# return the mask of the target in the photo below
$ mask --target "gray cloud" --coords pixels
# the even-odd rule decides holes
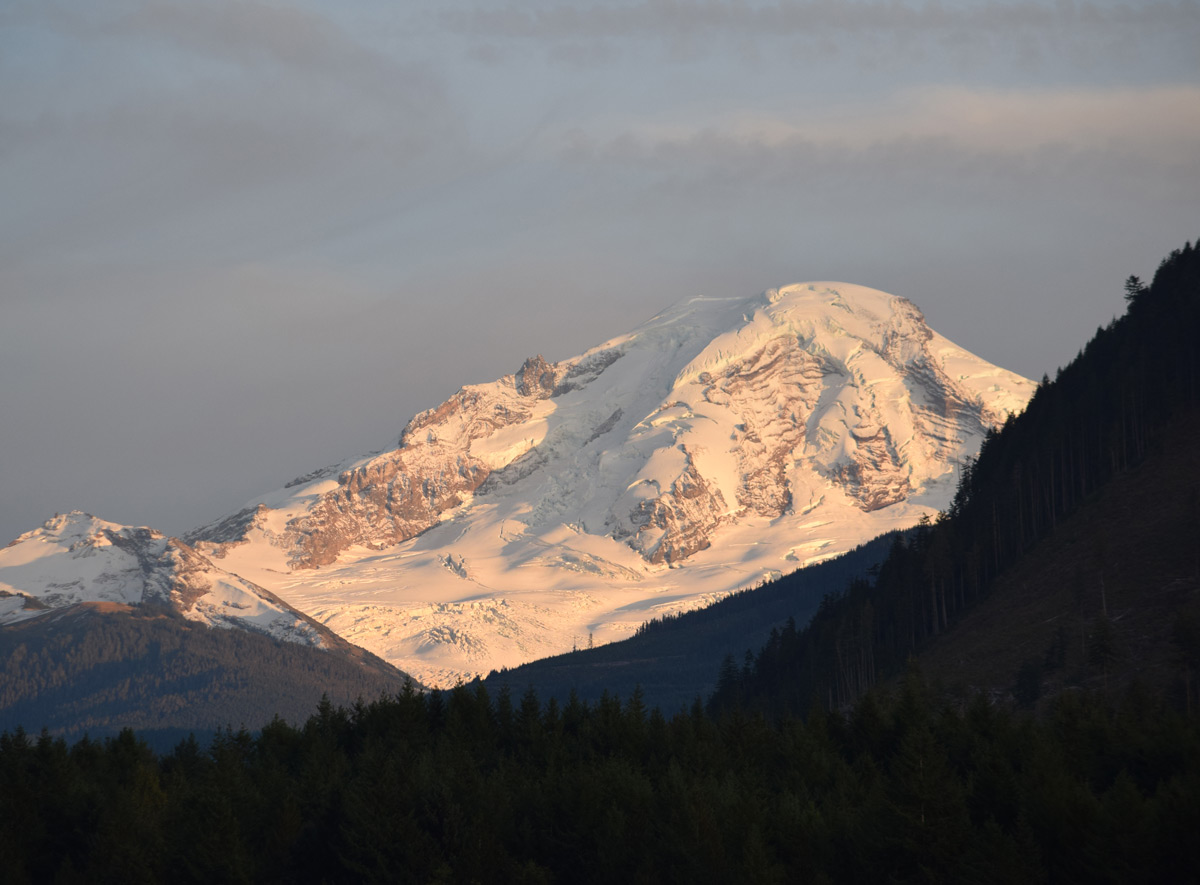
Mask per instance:
[[[1135,4],[1092,2],[1009,2],[1002,0],[952,4],[888,2],[884,0],[812,0],[808,2],[752,4],[730,0],[713,0],[701,3],[681,3],[674,0],[649,0],[632,4],[561,3],[539,6],[528,4],[454,10],[443,14],[447,27],[463,33],[539,41],[588,38],[667,37],[701,35],[726,38],[749,35],[771,37],[826,31],[854,33],[887,32],[955,33],[970,32],[1008,33],[1030,31],[1071,31],[1133,27],[1172,30],[1179,27],[1196,28],[1196,9],[1189,3],[1156,0]]]
[[[452,108],[440,79],[424,64],[394,60],[358,43],[333,23],[308,13],[254,3],[184,4],[153,3],[85,27],[80,19],[49,18],[55,33],[79,46],[82,70],[60,75],[58,100],[43,105],[40,93],[9,87],[14,98],[0,114],[0,182],[14,211],[0,215],[4,257],[10,261],[36,260],[42,246],[50,246],[49,261],[106,248],[166,256],[179,251],[237,258],[323,239],[371,218],[439,175],[454,174],[465,154],[461,115]],[[159,81],[140,74],[165,55],[180,65]],[[101,101],[85,100],[99,80]],[[182,48],[192,61],[177,59]]]
[[[279,66],[290,74],[336,81],[343,90],[372,96],[389,107],[409,113],[433,114],[446,99],[441,85],[426,65],[396,59],[356,40],[330,18],[297,8],[237,0],[197,3],[159,2],[146,3],[131,13],[109,22],[103,31],[111,36],[126,38],[151,37],[161,39],[210,59],[218,59],[236,64],[252,73],[263,67]]]
[[[697,3],[651,0],[631,4],[559,3],[540,5],[469,6],[442,13],[446,30],[487,44],[532,49],[560,68],[597,68],[620,58],[629,63],[650,61],[701,69],[714,67],[714,57],[752,71],[807,71],[834,92],[852,89],[854,72],[943,81],[950,66],[957,76],[987,77],[1010,82],[1057,81],[1080,83],[1119,82],[1128,77],[1191,78],[1200,67],[1200,9],[1190,0],[1150,0],[1134,4],[1115,2],[1009,2],[1002,0],[958,3],[815,0],[811,2],[755,4],[725,0]],[[839,63],[839,74],[829,70],[830,63]]]
[[[793,200],[833,201],[844,212],[892,212],[897,207],[982,205],[995,212],[1019,199],[1034,208],[1063,203],[1172,204],[1189,200],[1200,203],[1200,86],[1105,92],[1040,91],[1032,93],[937,90],[886,99],[849,114],[839,109],[798,121],[757,116],[711,123],[633,120],[618,134],[595,138],[578,129],[563,134],[558,159],[582,178],[604,176],[611,190],[629,185],[629,213],[727,213],[732,207],[759,208]]]

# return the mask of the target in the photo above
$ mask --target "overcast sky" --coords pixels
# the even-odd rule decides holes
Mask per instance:
[[[1030,377],[1052,374],[1122,307],[1122,283],[1130,273],[1149,278],[1166,252],[1200,236],[1200,0],[757,2],[198,2],[5,0],[0,6],[0,544],[69,508],[177,534],[236,509],[249,498],[323,465],[393,444],[406,420],[466,384],[494,380],[537,352],[559,360],[625,331],[685,295],[747,296],[787,282],[842,279],[910,297],[935,328],[969,350]]]

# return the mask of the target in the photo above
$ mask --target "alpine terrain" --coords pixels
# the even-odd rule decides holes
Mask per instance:
[[[393,449],[315,471],[186,536],[195,550],[432,686],[560,652],[626,637],[651,618],[697,607],[731,592],[836,555],[886,531],[911,525],[951,502],[962,463],[976,453],[987,433],[1023,407],[1035,389],[1031,382],[969,354],[929,328],[919,310],[907,299],[843,283],[806,283],[743,298],[691,298],[579,356],[551,364],[538,355],[496,382],[469,386],[409,422]]]
[[[118,525],[78,512],[57,516],[0,550],[0,728],[26,727],[76,737],[85,732],[97,737],[135,726],[157,741],[170,743],[192,732],[206,734],[223,725],[263,726],[275,715],[301,722],[323,697],[340,705],[402,689],[408,675],[338,636],[262,588],[220,568],[185,543],[152,530]]]
[[[186,544],[145,527],[120,526],[77,511],[55,517],[0,549],[0,625],[12,624],[56,610],[82,604],[101,609],[154,606],[211,627],[248,629],[279,640],[317,647],[329,647],[340,643],[329,631],[262,588],[221,569]]]

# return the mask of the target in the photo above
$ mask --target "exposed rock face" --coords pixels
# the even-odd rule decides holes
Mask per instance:
[[[553,394],[557,384],[557,380],[555,368],[546,362],[540,354],[535,357],[528,358],[515,377],[516,390],[523,396],[531,396],[537,398],[547,398]]]
[[[686,448],[680,447],[686,458],[686,468],[671,484],[668,491],[641,502],[626,518],[629,528],[619,527],[612,532],[616,538],[629,538],[628,543],[652,564],[677,564],[693,554],[710,546],[711,533],[719,524],[727,509],[720,489],[711,486],[697,470]]]
[[[856,444],[853,456],[833,469],[830,476],[858,501],[864,511],[871,512],[905,500],[911,490],[908,474],[885,426],[867,435],[868,430],[860,426],[850,432]]]
[[[218,544],[242,542],[250,528],[260,524],[268,509],[264,503],[256,506],[245,508],[206,527],[184,534],[183,539],[189,543],[199,540],[204,540]],[[302,480],[294,480],[286,487],[293,487]],[[311,475],[315,478],[321,471],[317,471]]]
[[[490,473],[488,466],[479,460],[460,455],[444,459],[410,456],[406,449],[362,466],[339,477],[337,489],[323,495],[308,513],[289,522],[288,529],[295,542],[293,561],[296,567],[317,567],[334,561],[340,552],[356,543],[379,547],[394,544],[419,534],[438,522],[442,513],[463,503],[463,496],[474,492]],[[426,448],[437,449],[436,444],[425,444]]]
[[[817,408],[828,377],[839,373],[831,362],[803,349],[793,336],[773,338],[749,356],[729,364],[717,378],[703,372],[699,377],[705,401],[724,407],[744,419],[734,427],[740,479],[736,502],[746,511],[773,519],[792,509],[793,499],[788,477],[792,465],[805,448],[808,432],[807,422]]]
[[[465,503],[495,470],[512,462],[508,452],[491,457],[479,457],[471,451],[475,442],[531,420],[534,402],[550,398],[555,392],[560,372],[540,356],[528,358],[517,373],[490,385],[466,386],[441,405],[414,417],[401,434],[399,449],[379,456],[338,475],[337,488],[321,495],[308,511],[288,522],[287,533],[294,568],[312,568],[332,563],[341,552],[354,545],[386,547],[416,536],[439,522],[443,514]],[[533,441],[512,450],[518,457],[533,452]]]

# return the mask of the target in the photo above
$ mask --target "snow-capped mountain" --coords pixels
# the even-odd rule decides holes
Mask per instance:
[[[464,387],[446,402],[411,419],[394,449],[311,473],[187,537],[198,550],[427,683],[437,685],[588,644],[623,638],[648,618],[704,604],[775,575],[835,555],[885,531],[907,526],[949,504],[962,461],[977,452],[986,432],[1025,405],[1035,386],[958,348],[930,328],[912,302],[873,289],[839,283],[808,283],[769,291],[751,299],[692,298],[580,356],[552,364],[537,356],[496,382]]]
[[[246,629],[285,641],[322,648],[341,644],[337,637],[266,590],[220,568],[186,544],[145,527],[121,526],[78,511],[55,517],[0,550],[0,625],[12,624],[56,610],[85,603],[114,606],[155,606],[212,627]]]

